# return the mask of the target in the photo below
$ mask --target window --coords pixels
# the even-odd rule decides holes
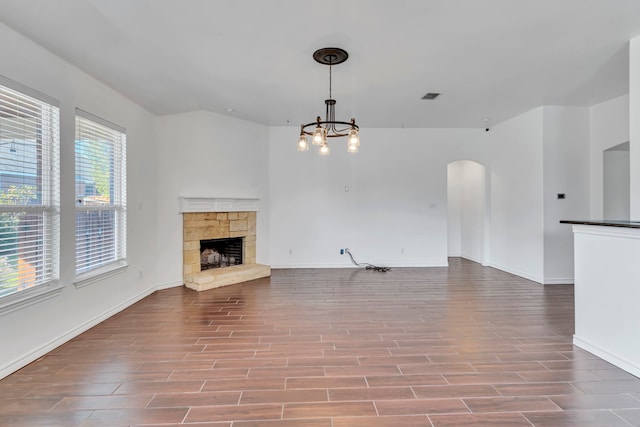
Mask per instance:
[[[113,124],[81,110],[76,109],[75,168],[76,217],[76,273],[80,278],[92,276],[124,265],[126,254],[126,137],[125,130]]]
[[[59,110],[48,97],[2,77],[0,81],[0,297],[17,294],[32,288],[42,288],[57,282],[59,273]]]

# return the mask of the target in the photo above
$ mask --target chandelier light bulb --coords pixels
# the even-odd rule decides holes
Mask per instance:
[[[298,151],[306,151],[310,148],[309,147],[305,134],[301,134],[298,143]]]
[[[349,134],[348,138],[348,142],[349,146],[354,146],[358,147],[360,146],[359,137],[358,131],[356,129],[352,129]]]
[[[358,146],[353,144],[349,144],[348,146],[348,150],[346,150],[350,153],[357,153],[358,151]]]
[[[328,155],[330,151],[328,146],[325,141],[325,143],[322,144],[319,150],[319,153],[322,155]]]
[[[325,129],[318,125],[315,129],[313,136],[313,144],[316,145],[321,145],[326,142],[325,139]]]

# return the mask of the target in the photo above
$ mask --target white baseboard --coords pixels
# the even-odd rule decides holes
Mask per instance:
[[[328,269],[347,268],[356,268],[356,266],[350,263],[348,264],[271,264],[271,269],[317,269],[324,268]]]
[[[45,344],[22,356],[7,365],[0,367],[0,379],[4,378],[36,360],[63,344],[102,322],[146,297],[150,295],[157,290],[166,289],[172,287],[181,286],[182,282],[172,282],[170,283],[160,284],[134,296],[110,309],[82,324],[70,330]]]
[[[460,255],[459,257],[470,261],[475,262],[479,264],[482,264],[482,261],[478,258],[471,256],[464,255]]]
[[[543,278],[510,268],[499,265],[490,262],[487,266],[498,269],[505,272],[516,275],[525,279],[533,281],[540,284],[547,285],[574,285],[574,277],[559,277]]]
[[[180,287],[184,285],[183,281],[182,280],[178,280],[178,281],[167,282],[156,285],[155,290],[161,290],[168,289],[176,287]]]
[[[272,264],[271,269],[319,269],[324,268],[328,269],[349,268],[356,268],[358,267],[350,263],[346,264]],[[449,262],[445,259],[436,261],[424,263],[407,263],[409,264],[401,263],[381,263],[376,265],[384,266],[394,268],[440,267],[447,267]]]
[[[545,283],[541,277],[537,276],[511,268],[503,266],[493,263],[489,263],[488,266],[509,273],[535,282],[541,284]]]
[[[573,285],[574,283],[574,278],[572,277],[567,277],[563,278],[559,277],[561,278],[545,278],[543,284],[546,285]]]
[[[605,360],[637,377],[640,377],[640,366],[634,364],[609,352],[589,343],[589,342],[574,335],[573,340],[573,344]]]

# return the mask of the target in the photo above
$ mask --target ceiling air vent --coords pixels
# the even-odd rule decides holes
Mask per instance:
[[[437,93],[431,92],[426,94],[420,99],[427,100],[433,100],[437,98],[440,94],[441,93]]]

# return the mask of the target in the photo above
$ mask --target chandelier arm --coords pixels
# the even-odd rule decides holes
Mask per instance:
[[[306,129],[308,127],[312,126],[316,127],[318,125],[325,125],[334,123],[336,124],[349,126],[347,127],[352,128],[359,130],[359,126],[353,122],[339,121],[315,121],[302,125],[301,126],[302,129]]]
[[[328,133],[326,137],[334,137],[347,136],[349,130],[354,129],[359,130],[359,126],[353,122],[337,121],[316,121],[302,125],[301,126],[301,134],[313,135],[313,131],[318,125],[325,126],[335,132],[335,134]],[[337,125],[343,125],[347,126],[343,129],[338,129],[334,127]],[[305,129],[313,127],[311,131]],[[332,128],[328,127],[332,126]]]
[[[326,110],[327,132],[331,132],[335,134],[336,133],[335,120],[335,107],[336,101],[331,98],[325,101],[326,106]]]
[[[331,129],[334,134],[337,133],[336,125],[335,120],[335,103],[331,106],[330,113]]]
[[[325,112],[325,121],[328,122],[332,121],[332,118],[330,117],[331,107],[332,107],[328,101],[332,99],[330,97],[330,99],[325,101],[325,107],[326,105]]]

